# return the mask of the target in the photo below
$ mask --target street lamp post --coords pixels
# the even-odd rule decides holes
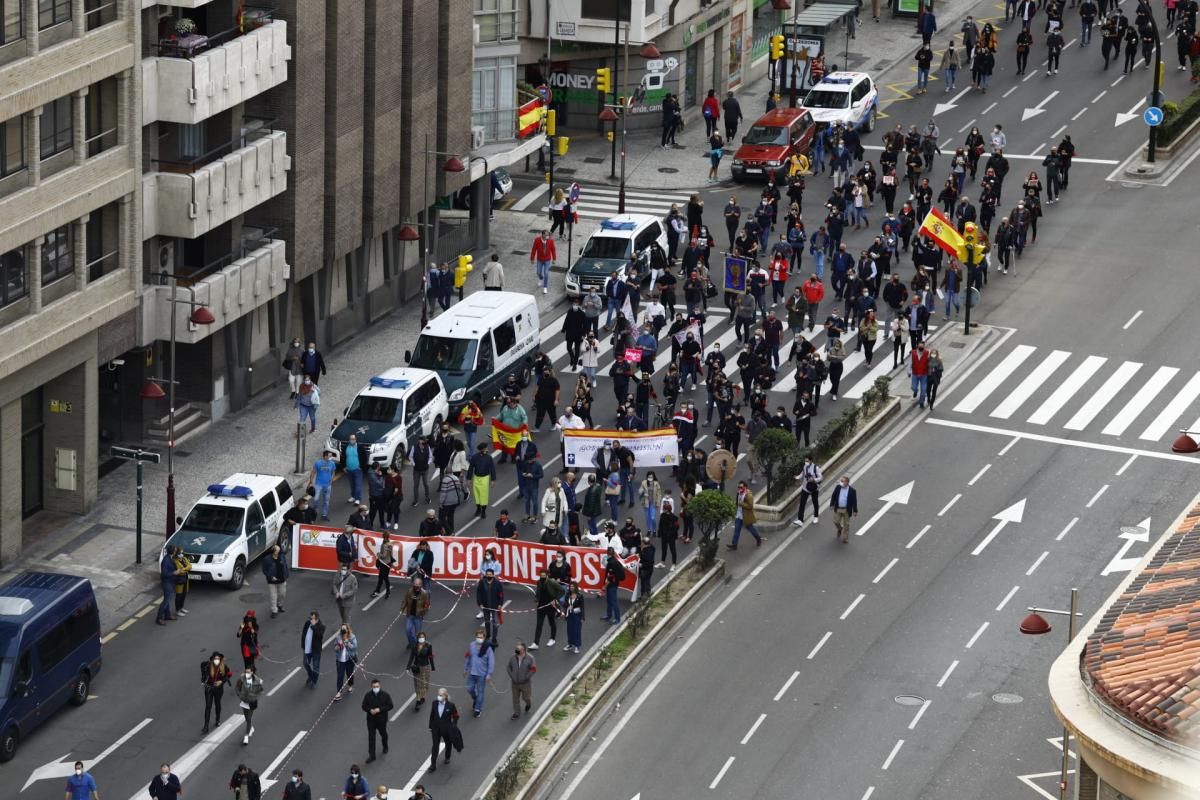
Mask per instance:
[[[423,150],[423,161],[424,179],[422,196],[427,222],[402,222],[398,235],[400,242],[422,242],[422,234],[415,229],[432,229],[432,247],[429,235],[424,238],[426,245],[421,258],[422,289],[421,296],[421,328],[424,328],[428,320],[427,274],[428,266],[426,258],[435,252],[438,229],[436,221],[430,220],[429,183],[429,156],[434,155],[448,157],[442,166],[442,172],[459,173],[465,171],[466,167],[457,154],[431,150],[429,146],[429,133],[425,137],[425,146]]]
[[[621,124],[620,137],[620,170],[618,200],[618,213],[625,214],[626,198],[626,119],[633,102],[633,91],[621,95],[619,82],[614,82],[614,94],[618,102],[614,103],[604,103],[603,108],[598,117],[601,122],[614,124],[614,135],[618,118]],[[660,58],[661,54],[653,42],[647,42],[641,48],[640,55],[643,59],[650,60]],[[624,49],[624,74],[629,75],[629,28],[628,23],[625,30]],[[616,135],[613,139],[614,153],[616,146]]]
[[[1070,591],[1070,601],[1069,610],[1060,610],[1045,608],[1029,607],[1030,614],[1023,619],[1019,627],[1021,633],[1029,635],[1042,635],[1051,631],[1051,625],[1040,615],[1047,614],[1068,617],[1068,646],[1074,638],[1076,618],[1083,615],[1077,611],[1078,588],[1072,587]],[[1062,739],[1062,750],[1060,780],[1059,784],[1060,800],[1068,800],[1068,777],[1070,732],[1064,724]]]

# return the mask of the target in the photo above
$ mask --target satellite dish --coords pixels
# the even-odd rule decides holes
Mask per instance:
[[[722,482],[732,477],[736,470],[737,459],[728,449],[716,449],[706,459],[706,473],[711,480]]]

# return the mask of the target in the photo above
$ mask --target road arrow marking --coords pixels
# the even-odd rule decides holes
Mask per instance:
[[[1125,558],[1127,552],[1138,542],[1149,542],[1151,518],[1146,518],[1135,528],[1123,528],[1117,537],[1126,540],[1118,552],[1102,571],[1101,575],[1106,576],[1119,572],[1131,572],[1142,559],[1138,556]]]
[[[1143,98],[1127,112],[1121,113],[1120,112],[1115,115],[1115,120],[1114,127],[1118,127],[1133,120],[1141,117],[1140,109],[1146,102],[1146,98]]]
[[[884,495],[880,499],[884,504],[869,520],[856,531],[856,535],[862,536],[885,514],[896,504],[908,504],[914,484],[914,480]]]
[[[933,117],[953,109],[957,107],[957,101],[963,97],[969,91],[971,87],[967,87],[952,98],[948,102],[942,103],[937,103],[933,112]]]
[[[168,761],[172,768],[172,772],[180,778],[181,782],[185,782],[189,775],[214,753],[224,740],[244,725],[245,721],[242,715],[235,713],[181,756],[173,761]],[[146,787],[142,787],[128,800],[145,800],[147,793]]]
[[[1022,115],[1022,123],[1045,112],[1044,106],[1059,94],[1059,90],[1055,90],[1035,107],[1031,108],[1025,108]]]
[[[74,773],[74,764],[76,760],[86,760],[92,769],[151,722],[153,718],[146,718],[117,740],[111,745],[93,758],[87,759],[72,758],[70,753],[64,755],[57,760],[46,764],[34,770],[22,788],[22,792],[35,782],[42,780],[56,778],[60,779],[68,777]]]
[[[995,526],[972,552],[972,556],[978,556],[992,541],[1006,524],[1022,522],[1026,499],[1022,499],[992,517],[998,521]]]
[[[271,779],[267,777],[275,772],[283,764],[290,753],[300,742],[305,736],[308,731],[300,730],[284,748],[271,764],[261,773],[262,777],[262,790],[264,793],[280,781],[277,779]]]

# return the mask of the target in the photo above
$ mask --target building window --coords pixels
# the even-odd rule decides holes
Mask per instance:
[[[26,269],[24,247],[0,255],[0,307],[9,305],[25,296],[27,292],[26,279]]]
[[[68,96],[43,106],[40,124],[40,159],[45,160],[72,147],[72,98]]]
[[[656,7],[655,0],[646,0],[645,5],[645,9],[644,14],[647,16],[651,16],[655,13]]]
[[[508,57],[476,59],[473,74],[473,125],[484,127],[486,141],[504,141],[514,139],[516,134],[516,111],[517,105],[516,82],[516,56]]]
[[[20,171],[25,168],[24,135],[23,118],[19,117],[0,123],[0,178],[6,177]]]
[[[45,29],[58,24],[70,21],[72,0],[38,0],[39,24],[39,29]]]
[[[0,20],[0,46],[22,39],[24,35],[23,24],[23,7],[26,0],[0,0],[0,13],[2,13],[2,20]]]
[[[479,42],[488,42],[511,41],[517,39],[517,0],[474,0],[475,21],[479,28]]]
[[[46,286],[73,273],[74,269],[74,254],[72,230],[74,224],[69,224],[47,233],[42,249],[42,285]]]

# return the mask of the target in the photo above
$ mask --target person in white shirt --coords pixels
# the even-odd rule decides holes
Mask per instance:
[[[1007,150],[1007,145],[1006,134],[1004,133],[1000,124],[997,124],[991,133],[990,138],[993,151],[1000,150]]]
[[[502,291],[504,287],[504,272],[497,253],[493,253],[488,263],[483,267],[482,274],[485,290],[490,291]]]
[[[804,514],[809,498],[811,498],[814,516],[812,520],[814,524],[819,523],[819,505],[818,494],[822,477],[822,472],[819,466],[815,464],[811,456],[806,456],[802,470],[795,478],[801,488],[800,503],[794,524],[801,525],[804,521]]]
[[[643,309],[638,321],[640,327],[645,328],[649,327],[653,329],[655,334],[657,335],[666,322],[666,308],[661,302],[658,294],[651,295],[651,301]]]

